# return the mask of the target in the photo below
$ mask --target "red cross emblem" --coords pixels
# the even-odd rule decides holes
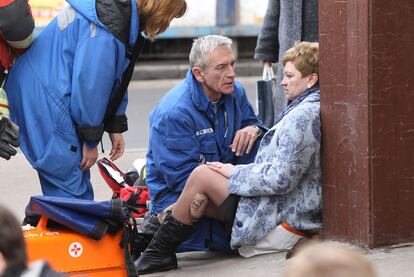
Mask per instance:
[[[73,242],[69,247],[68,251],[70,256],[75,258],[80,257],[83,251],[83,246],[78,242]]]

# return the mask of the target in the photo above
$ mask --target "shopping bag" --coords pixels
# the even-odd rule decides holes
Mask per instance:
[[[307,238],[308,236],[304,233],[291,227],[286,223],[282,223],[268,233],[253,245],[247,246],[242,246],[238,248],[238,251],[241,256],[247,258],[252,257],[258,255],[289,250],[302,238]]]
[[[277,86],[276,79],[272,67],[268,63],[264,63],[262,80],[258,80],[256,84],[256,92],[257,116],[263,123],[266,127],[271,128],[274,123],[274,118],[281,112],[282,112],[286,105],[286,98],[282,90],[276,90]]]

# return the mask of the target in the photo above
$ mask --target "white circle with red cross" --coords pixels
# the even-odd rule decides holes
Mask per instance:
[[[77,242],[74,242],[69,246],[68,251],[70,256],[74,258],[77,258],[81,256],[83,251],[83,247],[81,243]]]

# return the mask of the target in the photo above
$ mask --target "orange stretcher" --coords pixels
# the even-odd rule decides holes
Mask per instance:
[[[54,270],[65,273],[71,276],[127,277],[127,271],[125,267],[124,253],[119,245],[123,231],[120,231],[114,236],[107,234],[101,240],[97,241],[69,229],[61,230],[46,229],[47,217],[42,216],[37,226],[28,230],[23,230],[24,236],[26,241],[28,256],[30,262],[40,259],[46,260]]]

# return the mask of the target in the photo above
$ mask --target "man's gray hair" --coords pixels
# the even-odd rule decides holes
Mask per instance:
[[[232,40],[227,37],[219,35],[207,35],[194,40],[190,53],[189,58],[190,66],[191,68],[195,67],[199,67],[204,69],[207,65],[208,61],[207,60],[208,54],[218,47],[226,47],[231,49],[232,44]]]

